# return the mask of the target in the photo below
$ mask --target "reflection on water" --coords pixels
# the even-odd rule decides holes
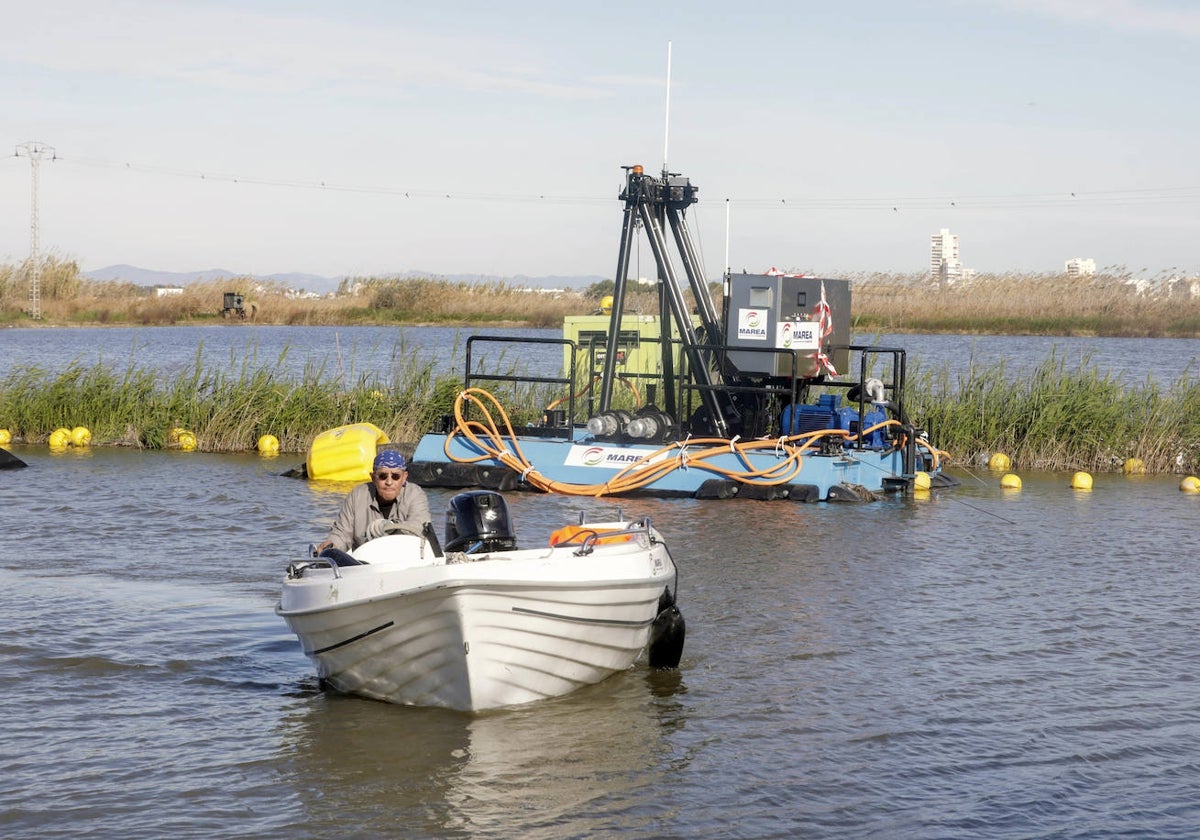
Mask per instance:
[[[660,757],[667,751],[662,728],[642,673],[626,673],[556,702],[477,718],[469,724],[468,762],[455,777],[446,804],[454,811],[447,825],[472,833],[508,836],[519,831],[523,836],[554,837],[644,829],[656,815],[646,804],[654,802],[653,789],[662,787]],[[511,821],[513,811],[522,814],[518,822]]]
[[[291,464],[245,455],[107,450],[52,456],[43,448],[23,447],[29,469],[0,473],[0,522],[11,538],[0,559],[1,676],[0,837],[586,837],[1192,837],[1200,818],[1200,650],[1200,534],[1195,527],[1198,498],[1178,492],[1178,476],[1097,476],[1092,492],[1072,491],[1067,474],[1025,474],[1021,493],[1000,492],[995,475],[967,475],[957,490],[860,505],[508,496],[520,543],[536,545],[561,524],[625,513],[654,519],[680,568],[679,598],[689,631],[680,670],[654,674],[643,665],[561,699],[479,715],[397,707],[323,692],[295,639],[273,612],[286,563],[327,530],[342,493],[278,475]],[[430,491],[435,517],[450,493]]]
[[[296,791],[313,791],[298,823],[317,835],[343,834],[347,826],[354,826],[355,836],[373,837],[416,833],[430,836],[557,837],[645,829],[661,818],[652,789],[661,785],[660,774],[685,767],[687,759],[660,766],[671,751],[667,736],[685,725],[672,698],[682,689],[678,674],[664,682],[643,670],[629,672],[566,697],[544,703],[475,715],[438,710],[397,707],[329,694],[315,700],[301,716],[279,721],[279,756]],[[354,790],[353,800],[331,811],[322,791]]]
[[[461,764],[467,742],[463,717],[439,710],[403,708],[331,694],[318,695],[295,714],[277,722],[277,770],[296,793],[299,810],[292,817],[294,827],[303,827],[314,836],[436,836],[439,816],[425,810],[444,800],[448,787],[447,781]]]

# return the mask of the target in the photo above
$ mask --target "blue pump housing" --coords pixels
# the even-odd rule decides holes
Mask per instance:
[[[783,434],[792,435],[828,429],[841,429],[857,435],[860,427],[858,410],[852,406],[842,406],[840,394],[821,394],[816,404],[795,404],[785,407],[781,416],[781,426]],[[886,429],[880,428],[869,433],[863,441],[864,446],[872,448],[885,448],[888,444]],[[861,428],[869,428],[887,420],[886,414],[879,408],[873,406],[864,415]],[[857,441],[846,441],[846,447],[857,446]]]
[[[821,394],[816,404],[793,404],[785,407],[781,416],[781,427],[785,435],[792,435],[821,430],[843,428],[839,423],[839,410],[841,399],[839,394]]]
[[[857,416],[851,431],[858,434],[859,428],[868,429],[886,421],[887,416],[881,409],[874,407],[863,415],[861,427],[857,421]],[[870,448],[885,448],[888,444],[888,439],[885,428],[876,429],[868,433],[863,440],[863,445]]]

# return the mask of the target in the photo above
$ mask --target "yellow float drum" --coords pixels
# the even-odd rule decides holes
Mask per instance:
[[[369,479],[373,462],[379,446],[389,442],[387,435],[375,425],[368,423],[355,423],[328,430],[317,435],[310,447],[306,463],[307,474],[310,479],[337,481],[365,481]]]

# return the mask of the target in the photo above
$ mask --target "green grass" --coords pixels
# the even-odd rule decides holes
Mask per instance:
[[[220,369],[202,367],[199,353],[187,374],[165,381],[150,369],[131,367],[123,371],[75,363],[58,372],[18,367],[0,381],[0,425],[25,442],[43,442],[55,428],[83,425],[92,431],[94,445],[124,445],[159,449],[171,445],[171,428],[192,430],[202,451],[252,451],[261,435],[274,434],[284,452],[304,452],[318,433],[347,423],[372,422],[396,441],[417,441],[441,414],[451,413],[462,382],[457,375],[436,376],[431,365],[400,346],[393,352],[394,364],[386,376],[356,372],[353,357],[340,373],[309,366],[299,375],[285,373],[286,350],[273,364],[259,365],[249,360]],[[1175,471],[1200,469],[1200,383],[1187,374],[1167,388],[1149,381],[1132,389],[1082,363],[1068,366],[1064,358],[1054,354],[1028,376],[1010,377],[1003,361],[984,367],[971,363],[963,374],[952,377],[947,368],[924,372],[915,365],[909,376],[906,406],[913,419],[930,431],[933,442],[959,464],[974,464],[992,452],[1005,452],[1019,469],[1117,471],[1128,458],[1141,458],[1149,472]],[[555,395],[546,386],[480,383],[498,396],[516,426],[536,420]],[[500,360],[515,369],[516,360]]]
[[[1107,471],[1119,470],[1128,458],[1141,458],[1149,472],[1170,472],[1177,469],[1180,455],[1184,469],[1196,469],[1200,459],[1200,383],[1185,375],[1167,389],[1151,382],[1130,389],[1109,375],[1089,368],[1086,362],[1068,369],[1064,358],[1054,354],[1027,377],[1008,377],[1003,362],[983,369],[973,366],[954,382],[946,370],[910,375],[906,404],[911,415],[928,425],[937,446],[952,453],[957,463],[972,463],[993,452],[1005,452],[1017,467],[1026,469]]]
[[[460,388],[459,377],[435,377],[431,363],[418,362],[414,354],[401,355],[388,376],[344,374],[332,375],[311,366],[298,376],[284,373],[285,352],[273,366],[204,369],[199,355],[190,373],[165,381],[149,369],[132,367],[120,373],[100,364],[88,367],[75,363],[58,372],[18,367],[0,381],[0,425],[25,442],[42,442],[58,427],[85,426],[91,430],[94,445],[130,445],[157,449],[169,446],[172,428],[192,430],[202,451],[251,451],[263,433],[278,437],[283,451],[303,452],[319,432],[351,422],[373,422],[396,440],[414,440],[428,429],[437,415],[449,411]]]

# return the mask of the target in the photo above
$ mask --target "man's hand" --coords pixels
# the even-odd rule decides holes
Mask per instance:
[[[390,533],[395,533],[397,523],[384,519],[374,520],[368,527],[367,532],[369,538],[373,539],[378,538]]]

